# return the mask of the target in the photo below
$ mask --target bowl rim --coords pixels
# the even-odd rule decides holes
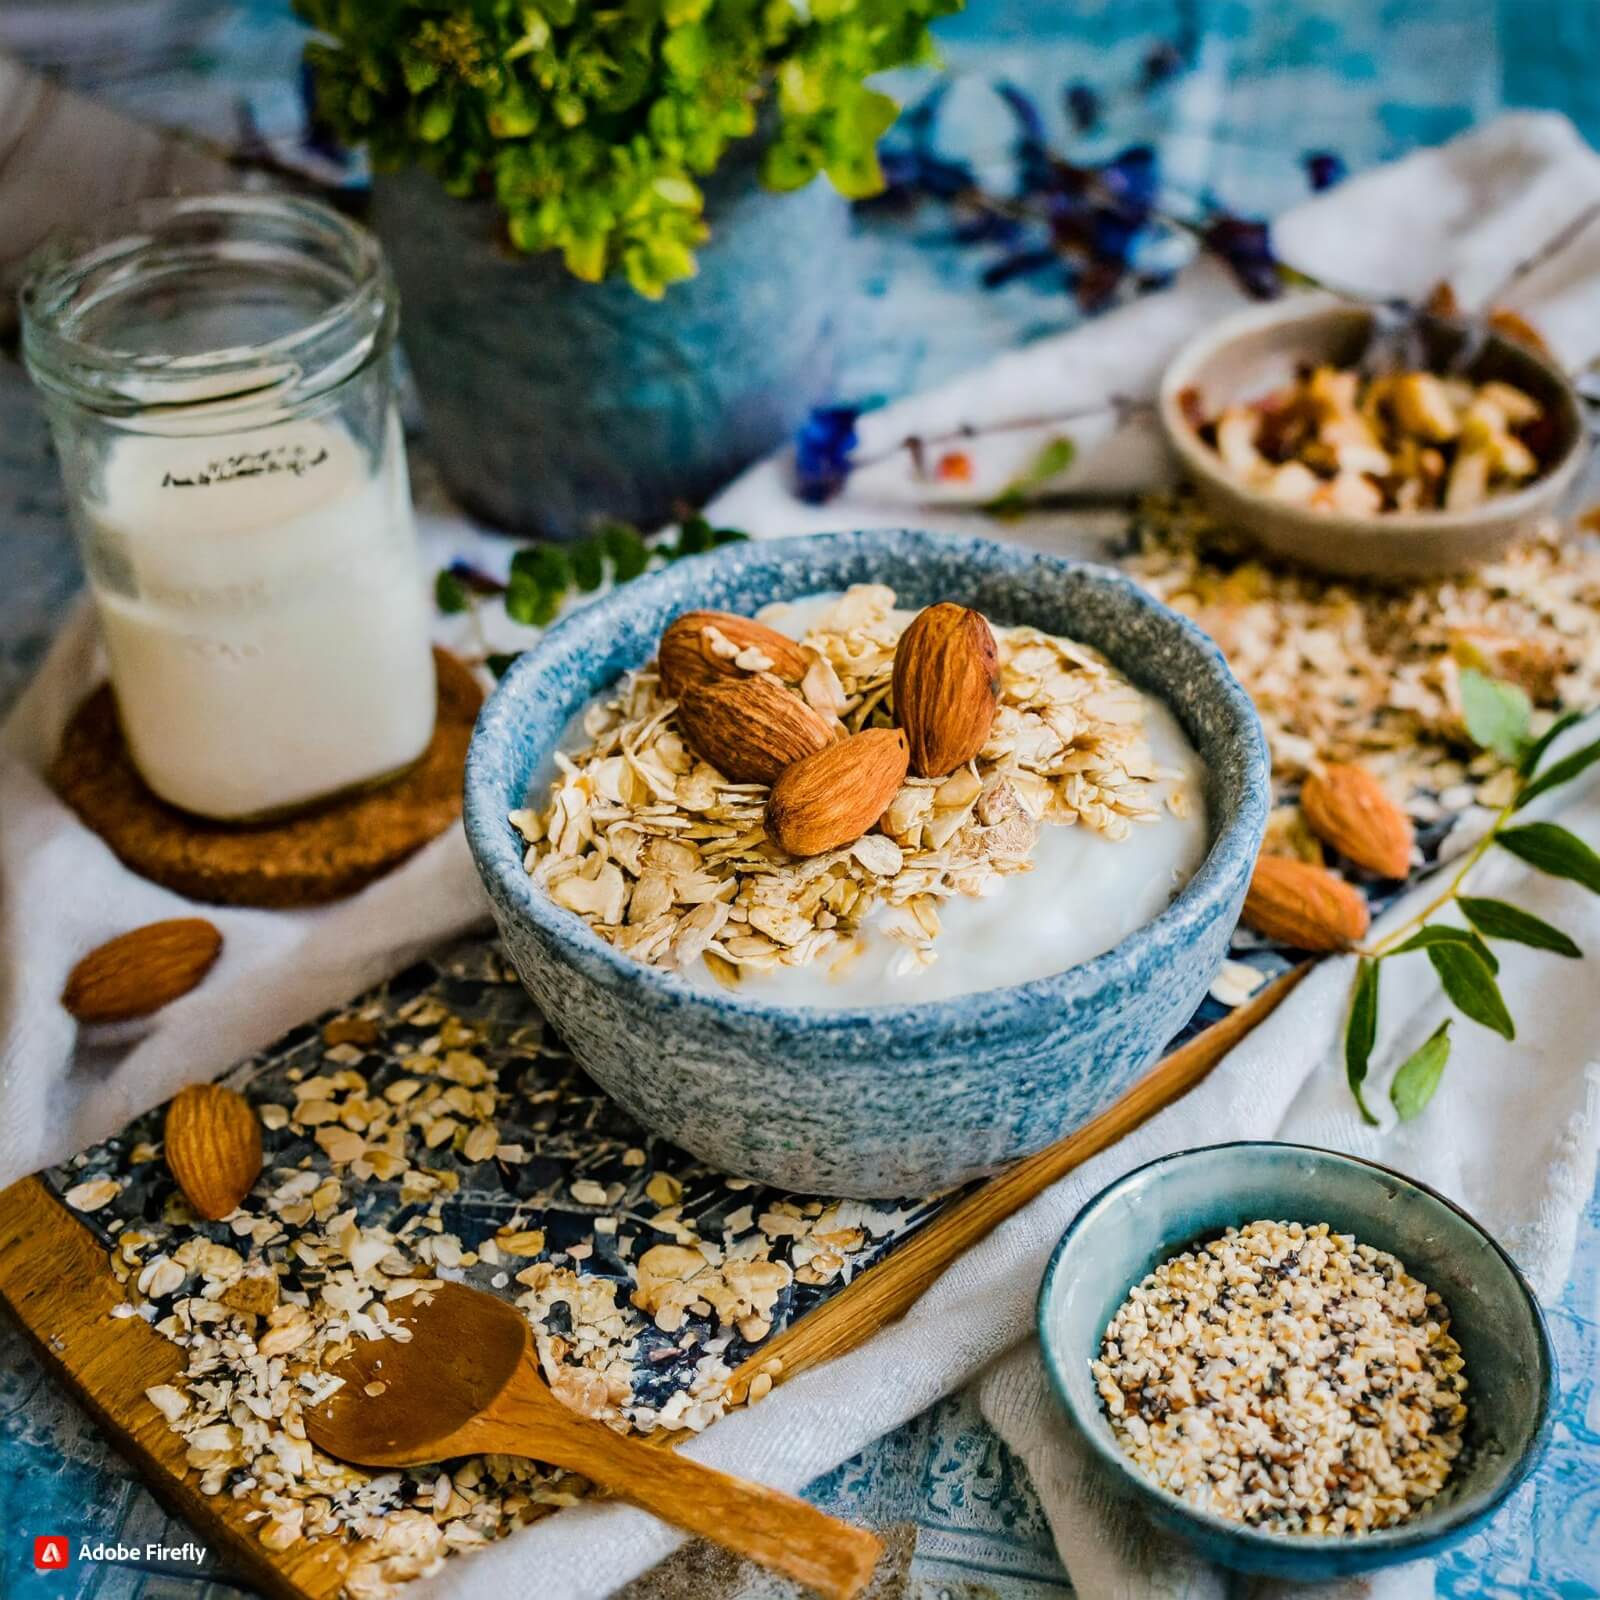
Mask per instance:
[[[1193,384],[1196,368],[1234,342],[1267,328],[1317,324],[1335,317],[1374,316],[1373,307],[1326,290],[1304,290],[1275,301],[1248,306],[1190,336],[1167,363],[1158,386],[1157,411],[1161,429],[1186,472],[1304,532],[1370,539],[1401,534],[1468,534],[1488,525],[1530,518],[1566,489],[1588,453],[1581,401],[1570,378],[1553,359],[1492,329],[1485,345],[1498,344],[1543,369],[1561,395],[1571,437],[1566,450],[1523,487],[1466,509],[1364,513],[1320,511],[1270,498],[1234,477],[1198,436],[1179,404],[1179,395]]]
[[[1186,1521],[1205,1533],[1272,1556],[1298,1552],[1320,1556],[1360,1550],[1395,1558],[1422,1553],[1491,1518],[1540,1461],[1552,1431],[1557,1360],[1543,1309],[1521,1269],[1493,1234],[1457,1203],[1424,1182],[1369,1158],[1285,1140],[1229,1140],[1171,1151],[1130,1169],[1101,1188],[1080,1210],[1053,1249],[1044,1270],[1035,1308],[1035,1327],[1049,1383],[1070,1424],[1117,1476],[1168,1517]],[[1446,1506],[1439,1514],[1358,1535],[1281,1534],[1230,1521],[1200,1508],[1148,1479],[1116,1446],[1098,1411],[1093,1419],[1085,1419],[1073,1399],[1063,1364],[1070,1358],[1058,1348],[1048,1324],[1048,1309],[1055,1297],[1055,1282],[1068,1248],[1081,1231],[1096,1224],[1130,1181],[1149,1171],[1191,1158],[1227,1151],[1292,1151],[1324,1162],[1365,1168],[1435,1201],[1489,1245],[1509,1271],[1532,1326],[1538,1361],[1538,1423],[1526,1448],[1506,1466],[1502,1476],[1483,1501]]]
[[[1120,569],[975,536],[943,535],[904,527],[792,535],[727,545],[633,580],[562,618],[514,663],[483,706],[472,734],[465,765],[463,823],[474,862],[487,887],[561,950],[585,978],[622,981],[663,1007],[699,1007],[735,1024],[805,1025],[808,1031],[827,1036],[890,1026],[903,1035],[937,1037],[953,1026],[981,1020],[986,1032],[1006,1023],[992,1008],[1019,1015],[1095,993],[1136,965],[1165,929],[1214,910],[1242,889],[1266,822],[1270,782],[1269,756],[1258,714],[1217,645],[1196,624],[1148,594]],[[530,690],[551,657],[606,629],[612,618],[720,563],[757,558],[782,565],[787,556],[819,550],[844,556],[864,540],[904,557],[964,545],[1004,568],[1044,564],[1082,573],[1095,583],[1116,588],[1174,628],[1210,671],[1220,700],[1241,732],[1244,800],[1214,833],[1202,863],[1164,909],[1097,957],[1027,982],[928,1001],[832,1008],[748,1000],[689,987],[677,974],[635,961],[594,934],[585,923],[541,893],[522,864],[525,846],[514,846],[489,765],[489,747],[511,737],[515,702]],[[991,1008],[979,1019],[972,1014],[979,1005]]]

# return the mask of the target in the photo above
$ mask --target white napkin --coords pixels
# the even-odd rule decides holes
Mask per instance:
[[[1585,1078],[1593,1031],[1582,968],[1504,946],[1504,982],[1523,1033],[1513,1048],[1462,1022],[1445,1086],[1423,1119],[1399,1133],[1366,1130],[1350,1112],[1336,1058],[1350,965],[1329,962],[1191,1095],[1035,1201],[957,1263],[905,1318],[850,1355],[781,1387],[759,1406],[728,1418],[686,1448],[700,1459],[795,1491],[1028,1339],[1039,1277],[1052,1244],[1085,1200],[1117,1174],[1170,1149],[1227,1138],[1287,1135],[1376,1156],[1434,1182],[1488,1222],[1549,1294],[1565,1280],[1579,1211],[1593,1184],[1598,1083]],[[200,990],[171,1006],[131,1048],[80,1050],[56,1000],[71,963],[90,946],[134,923],[194,909],[126,872],[51,796],[39,776],[67,713],[93,672],[87,619],[77,617],[0,735],[0,942],[9,962],[0,997],[0,1182],[83,1146],[188,1081],[207,1077],[321,1007],[341,1000],[479,916],[481,901],[458,829],[363,894],[321,912],[207,912],[226,933],[225,957]],[[1468,265],[1490,284],[1600,192],[1600,162],[1557,117],[1517,116],[1334,190],[1283,219],[1279,232],[1288,257],[1333,279],[1411,288]],[[969,379],[880,413],[862,428],[869,441],[1048,412],[1150,380],[1182,338],[1236,298],[1211,267],[1200,266],[1169,292],[998,361]],[[1074,1471],[1061,1425],[1043,1402],[1031,1357],[991,1370],[980,1395],[995,1425],[1029,1460],[1073,1579],[1088,1600],[1158,1592],[1207,1594],[1211,1578],[1172,1561],[1143,1572],[1107,1552],[1151,1543],[1114,1525]],[[599,1504],[569,1510],[427,1580],[429,1592],[492,1600],[509,1591],[565,1600],[602,1596],[645,1570],[680,1542],[676,1534],[629,1508]],[[752,470],[710,509],[715,518],[766,533],[905,522],[1003,534],[1071,552],[1091,547],[1084,520],[1044,514],[1006,529],[956,508],[924,512],[925,491],[898,462],[852,483],[850,497],[816,510],[790,497],[782,461]],[[1589,283],[1600,283],[1600,234],[1587,235],[1513,299],[1575,365],[1600,347],[1600,317]],[[1512,894],[1600,954],[1600,900],[1520,871]],[[1143,480],[1139,442],[1120,437],[1085,453],[1067,484]],[[1409,996],[1390,984],[1384,1038],[1419,1039],[1439,1010],[1430,978]],[[478,544],[465,521],[431,528],[430,550]],[[1565,819],[1593,839],[1600,831],[1600,807],[1588,802]],[[1012,460],[983,461],[997,489],[1031,451],[1019,443]]]

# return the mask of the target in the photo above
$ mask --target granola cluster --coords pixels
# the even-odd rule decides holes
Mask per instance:
[[[1092,649],[1031,628],[994,629],[1002,677],[999,707],[989,739],[975,759],[943,779],[910,778],[897,793],[877,828],[848,846],[804,859],[788,857],[768,836],[762,820],[767,787],[731,781],[691,750],[654,664],[630,675],[584,718],[585,747],[557,756],[559,772],[547,804],[510,817],[528,845],[526,867],[557,903],[583,917],[601,937],[644,963],[684,969],[702,960],[724,984],[737,985],[741,972],[821,961],[838,971],[859,953],[865,921],[906,947],[896,969],[904,972],[936,960],[940,903],[955,895],[987,895],[1008,875],[1026,870],[1040,824],[1082,825],[1116,841],[1169,808],[1182,815],[1191,798],[1153,758],[1144,733],[1144,698]],[[888,587],[864,584],[828,605],[800,641],[807,666],[799,691],[815,710],[853,732],[886,724],[896,645],[911,620]],[[729,660],[757,673],[771,663],[730,646]]]

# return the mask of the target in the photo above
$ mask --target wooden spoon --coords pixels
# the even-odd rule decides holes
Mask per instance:
[[[345,1385],[303,1418],[310,1441],[335,1458],[371,1467],[413,1466],[482,1452],[527,1457],[575,1471],[625,1501],[838,1600],[849,1600],[864,1588],[883,1549],[876,1535],[831,1517],[798,1498],[727,1475],[668,1450],[657,1449],[569,1409],[550,1392],[539,1369],[526,1319],[515,1307],[485,1292],[447,1282],[406,1303],[395,1319],[409,1326],[411,1339],[357,1340],[352,1354],[333,1371]]]

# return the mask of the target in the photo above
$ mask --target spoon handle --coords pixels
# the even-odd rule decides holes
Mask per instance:
[[[618,1497],[672,1525],[701,1536],[764,1567],[784,1573],[832,1600],[852,1600],[866,1585],[882,1552],[882,1542],[871,1532],[832,1517],[797,1497],[717,1471],[671,1450],[652,1448],[592,1420],[574,1416],[571,1425],[524,1436],[524,1444],[502,1446],[571,1468]]]

